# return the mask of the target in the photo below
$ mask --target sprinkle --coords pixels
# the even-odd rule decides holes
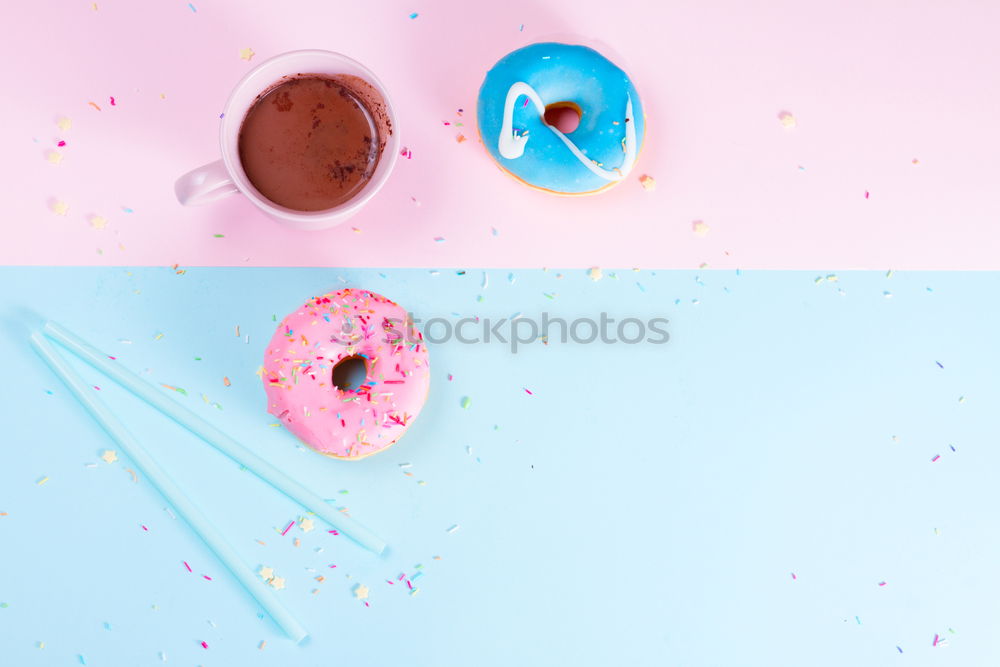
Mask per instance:
[[[267,643],[266,640],[261,640],[258,646],[258,650],[263,650],[266,646]]]
[[[359,583],[354,586],[352,591],[356,599],[362,600],[366,600],[369,596],[369,588],[363,584]]]
[[[36,484],[40,486],[44,484],[48,481],[49,481],[49,477],[45,476],[37,481]]]
[[[459,133],[456,137],[456,142],[460,144],[466,141],[466,137],[461,133]]]
[[[281,534],[282,536],[286,535],[293,525],[295,525],[295,521],[291,521]]]
[[[104,461],[109,464],[116,462],[118,459],[117,454],[115,450],[104,450],[100,457]]]
[[[188,7],[190,8],[193,13],[197,13],[197,9],[196,8],[192,3],[188,3]]]
[[[409,14],[409,17],[412,21],[412,19],[416,19],[419,15],[417,12],[413,12]]]
[[[404,146],[401,150],[400,155],[405,158],[408,159],[412,159],[412,152],[409,148]]]
[[[644,174],[639,177],[639,181],[644,190],[650,192],[655,191],[656,187],[655,179],[647,174]]]
[[[187,570],[189,572],[193,572],[192,568],[190,566],[186,561],[182,561],[182,562]]]
[[[935,361],[935,363],[939,368],[944,369],[944,366],[939,361]]]
[[[796,119],[792,113],[788,111],[780,111],[777,117],[782,126],[786,129],[792,129],[796,127],[797,123]]]
[[[870,195],[869,191],[866,190],[864,193],[864,197],[867,201],[869,199]]]
[[[940,455],[935,455],[931,460],[931,462],[936,462],[941,458]]]
[[[88,105],[92,107],[96,110],[100,112],[102,108],[92,101],[91,101],[87,103],[89,104]]]
[[[200,644],[203,648],[207,650],[209,647],[206,641],[201,641]]]
[[[91,226],[95,229],[99,230],[103,229],[108,225],[108,221],[105,217],[98,215],[91,216],[89,221]]]
[[[285,588],[285,579],[280,577],[275,576],[271,578],[268,582],[273,588],[277,590],[281,590]]]
[[[67,117],[60,117],[56,122],[57,127],[61,130],[65,132],[72,128],[72,121]]]
[[[467,396],[464,396],[461,400],[460,404],[463,409],[467,409],[470,407],[471,403],[471,398]]]
[[[240,49],[239,53],[239,57],[244,60],[250,61],[255,54],[255,53],[251,48],[247,47],[247,48]]]
[[[205,580],[212,581],[212,579],[210,576],[206,575],[203,574],[202,576]]]
[[[54,150],[48,150],[45,155],[47,161],[51,164],[56,165],[60,164],[63,158],[62,154],[58,151]]]
[[[138,480],[137,475],[133,469],[129,468],[125,468],[126,472],[130,473],[133,483],[137,483]]]
[[[707,235],[710,229],[708,225],[701,220],[696,220],[692,222],[692,231],[697,235],[703,237]]]
[[[224,238],[224,235],[222,234],[214,234],[213,237],[216,238]]]
[[[529,395],[533,395],[533,392],[526,388],[523,388],[526,394],[527,393]]]
[[[887,582],[883,581],[880,581],[878,584],[878,586],[882,587],[886,586]]]
[[[52,212],[57,215],[64,216],[66,215],[69,209],[69,205],[64,202],[60,200],[54,200],[50,203],[49,207]]]
[[[449,533],[453,533],[455,532],[460,528],[460,524],[454,524],[445,531]]]
[[[114,97],[113,96],[109,98],[111,107],[112,106],[116,106],[116,102]]]
[[[443,237],[437,236],[439,237],[434,237],[434,242],[440,243],[445,241],[445,238]]]
[[[964,396],[960,396],[958,400],[959,403],[964,403],[966,399],[965,398]]]
[[[231,382],[229,378],[225,375],[223,379],[224,386],[229,387],[231,386]]]
[[[896,647],[899,653],[903,654],[903,649],[899,646],[897,645]]]
[[[602,279],[603,275],[601,268],[595,266],[590,268],[587,273],[588,277],[594,282],[598,281]]]
[[[173,386],[166,384],[160,383],[163,387],[176,392],[182,395],[186,396],[188,395],[187,391],[182,388]]]
[[[797,580],[797,576],[793,571],[791,574],[791,578],[794,580]]]

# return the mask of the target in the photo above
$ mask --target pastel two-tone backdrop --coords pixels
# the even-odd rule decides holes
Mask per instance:
[[[573,2],[243,3],[214,1],[135,3],[99,1],[10,6],[3,55],[9,96],[0,111],[6,215],[0,249],[0,345],[7,370],[0,405],[6,461],[0,472],[0,664],[23,665],[863,665],[989,665],[998,660],[997,412],[1000,179],[996,31],[1000,8],[984,2],[904,3]],[[177,175],[218,157],[218,116],[235,81],[264,58],[304,47],[347,53],[376,72],[393,97],[404,151],[384,189],[355,217],[335,229],[305,234],[278,226],[238,195],[203,208],[181,208],[171,189]],[[359,462],[333,461],[311,452],[268,415],[258,370],[276,322],[310,296],[344,286],[368,288],[397,300],[430,328],[431,392],[418,420],[394,448]],[[479,84],[495,61],[516,47],[553,37],[600,45],[632,76],[646,111],[647,141],[627,181],[596,197],[560,198],[526,188],[497,169],[480,143],[474,117]],[[244,561],[282,576],[279,599],[311,632],[301,645],[290,642],[32,351],[26,334],[47,317],[59,321],[379,534],[391,545],[380,558],[359,549],[320,521],[305,531],[307,512],[83,364],[72,364],[212,520]],[[664,342],[548,340],[464,343],[443,333],[460,320],[601,320],[668,320]]]

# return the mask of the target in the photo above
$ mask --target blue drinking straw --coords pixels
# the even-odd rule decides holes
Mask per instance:
[[[380,555],[386,549],[386,543],[367,528],[332,507],[321,498],[188,409],[166,396],[158,389],[122,366],[111,361],[108,356],[59,324],[49,320],[42,329],[44,333],[65,346],[76,355],[135,394],[218,450],[244,466],[258,477],[314,513],[338,530],[365,548]]]
[[[203,514],[87,385],[71,366],[58,354],[49,341],[36,332],[31,335],[31,341],[36,350],[107,433],[121,448],[225,566],[293,641],[299,643],[308,636],[308,632],[281,603],[267,584],[252,571]],[[58,332],[61,341],[68,332],[56,326],[52,333]],[[77,347],[71,342],[70,347]]]

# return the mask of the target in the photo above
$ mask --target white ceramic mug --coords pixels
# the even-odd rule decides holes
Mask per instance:
[[[328,228],[344,221],[366,204],[384,184],[393,168],[399,151],[399,139],[394,113],[386,90],[372,72],[359,63],[341,54],[319,50],[302,50],[282,54],[263,62],[244,76],[234,89],[225,106],[220,129],[220,139],[222,159],[200,167],[180,177],[175,184],[176,196],[182,205],[202,205],[235,193],[242,193],[263,212],[280,223],[296,229],[313,230]],[[278,205],[261,195],[248,179],[240,161],[238,147],[239,133],[244,117],[259,95],[284,78],[300,74],[346,75],[362,79],[380,96],[384,106],[383,113],[389,129],[388,136],[380,137],[385,143],[374,173],[362,189],[346,202],[332,208],[320,211],[299,211]]]

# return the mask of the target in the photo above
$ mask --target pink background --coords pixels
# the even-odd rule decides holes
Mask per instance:
[[[48,2],[9,6],[1,49],[6,81],[0,123],[6,232],[0,244],[0,264],[453,266],[690,268],[694,267],[935,269],[1000,268],[1000,50],[997,46],[1000,2],[972,2],[636,2],[557,1],[332,3],[327,0],[257,3],[211,0],[148,3],[116,0]],[[278,52],[319,47],[344,53],[372,67],[394,96],[403,140],[413,159],[401,159],[386,187],[362,213],[337,229],[316,233],[292,232],[270,221],[239,196],[200,210],[180,207],[171,189],[177,175],[218,157],[218,115],[230,89],[247,69]],[[497,171],[478,142],[474,120],[477,90],[485,71],[506,52],[556,32],[610,45],[633,77],[648,112],[647,144],[629,181],[597,197],[566,199],[531,191]],[[794,113],[798,127],[785,130],[776,117],[783,109]],[[67,142],[58,166],[45,159],[59,139]],[[656,178],[657,190],[645,192],[637,180],[644,172]],[[70,205],[65,217],[49,210],[53,197]],[[694,219],[709,225],[707,236],[692,233]],[[55,125],[61,115],[73,120],[65,133]],[[238,56],[247,46],[257,53],[249,63]],[[95,214],[108,220],[101,230],[90,223]]]

